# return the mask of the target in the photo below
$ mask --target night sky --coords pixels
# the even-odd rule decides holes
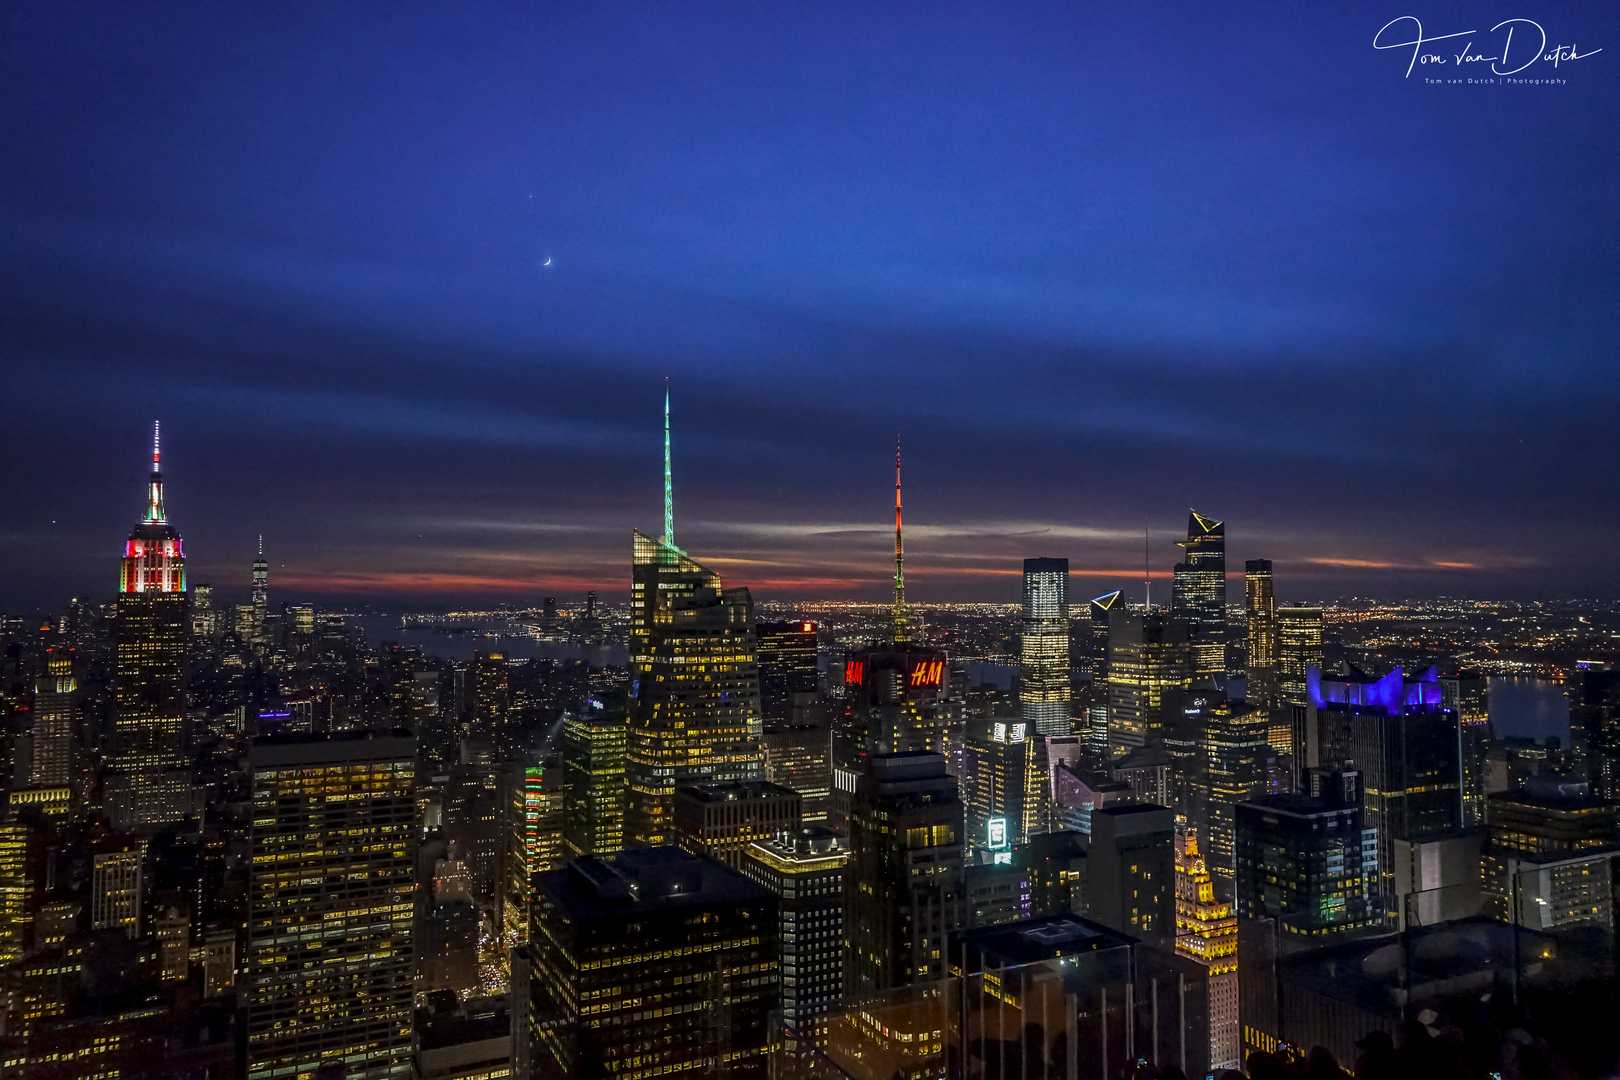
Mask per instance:
[[[122,541],[141,510],[152,420],[163,421],[170,515],[185,537],[193,580],[245,595],[256,534],[264,533],[276,600],[331,597],[383,606],[626,593],[631,527],[660,531],[663,378],[673,387],[676,541],[757,598],[882,597],[888,589],[894,437],[904,442],[911,599],[1016,601],[1022,556],[1069,556],[1079,598],[1141,580],[1145,521],[1155,570],[1167,576],[1190,506],[1228,522],[1229,565],[1271,557],[1283,598],[1616,596],[1620,444],[1620,7],[1587,3],[659,4],[64,4],[27,0],[0,6],[0,302],[5,520],[0,527],[0,610],[54,608],[72,594],[111,597]],[[1427,85],[1425,78],[1489,77],[1489,63],[1456,64],[1462,44],[1493,56],[1507,17],[1532,19],[1584,57],[1519,72],[1566,85]],[[1447,61],[1406,71],[1413,50],[1374,50],[1378,28],[1407,13],[1421,19]]]

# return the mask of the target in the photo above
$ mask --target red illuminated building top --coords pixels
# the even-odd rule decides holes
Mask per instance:
[[[148,505],[142,521],[135,526],[126,543],[120,582],[120,593],[159,593],[184,594],[186,587],[182,540],[177,530],[167,522],[163,499],[159,430],[155,424],[152,471],[150,475]]]

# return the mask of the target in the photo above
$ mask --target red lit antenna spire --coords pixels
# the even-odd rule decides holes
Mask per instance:
[[[901,477],[901,458],[899,437],[897,433],[895,473],[895,555],[894,600],[892,611],[893,639],[896,644],[903,644],[909,641],[909,619],[906,601],[903,559]]]

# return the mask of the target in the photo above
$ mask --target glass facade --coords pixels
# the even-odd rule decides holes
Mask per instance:
[[[569,852],[579,855],[611,856],[623,848],[628,720],[621,708],[611,707],[565,716],[563,730],[564,748],[563,757],[567,774],[564,814],[564,845]]]
[[[1193,672],[1196,677],[1214,677],[1224,683],[1226,671],[1226,572],[1224,538],[1224,523],[1192,511],[1189,517],[1187,540],[1177,542],[1185,551],[1184,561],[1175,565],[1171,608],[1187,624]]]
[[[635,701],[631,716],[626,766],[629,795],[626,817],[626,846],[672,843],[671,819],[674,790],[678,783],[757,779],[764,771],[756,645],[751,596],[746,588],[724,589],[719,577],[670,544],[638,533],[634,533],[630,662]]]
[[[1190,647],[1185,624],[1160,612],[1141,613],[1115,613],[1111,619],[1108,659],[1108,752],[1117,759],[1161,739],[1163,697],[1168,691],[1189,689],[1192,677]]]
[[[1029,731],[1036,735],[1066,735],[1071,734],[1069,664],[1070,639],[1067,559],[1035,558],[1024,560],[1019,694],[1022,714]]]

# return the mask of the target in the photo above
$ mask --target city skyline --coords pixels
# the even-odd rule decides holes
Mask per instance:
[[[154,417],[168,429],[173,512],[186,526],[195,578],[227,589],[263,534],[274,578],[300,594],[399,604],[624,589],[620,540],[630,528],[657,529],[658,394],[671,378],[682,539],[762,596],[879,598],[885,591],[883,467],[897,429],[907,446],[915,602],[1014,598],[1023,557],[1064,557],[1101,592],[1135,580],[1144,517],[1157,538],[1155,569],[1169,575],[1178,520],[1191,506],[1230,522],[1233,560],[1272,559],[1281,597],[1613,596],[1606,542],[1620,512],[1590,489],[1615,463],[1616,206],[1605,189],[1620,150],[1595,137],[1618,104],[1611,49],[1559,67],[1560,86],[1432,88],[1371,41],[1391,15],[1370,3],[1308,13],[1171,4],[1152,11],[962,10],[915,25],[893,11],[788,11],[766,21],[720,4],[623,23],[594,14],[477,12],[388,22],[357,11],[311,18],[171,6],[75,21],[44,7],[16,14],[0,122],[18,162],[0,193],[9,301],[0,312],[0,347],[15,415],[0,435],[12,511],[0,550],[0,596],[31,609],[105,589],[105,538],[129,528],[128,460]],[[1620,15],[1555,2],[1537,16],[1550,33],[1603,47]]]

